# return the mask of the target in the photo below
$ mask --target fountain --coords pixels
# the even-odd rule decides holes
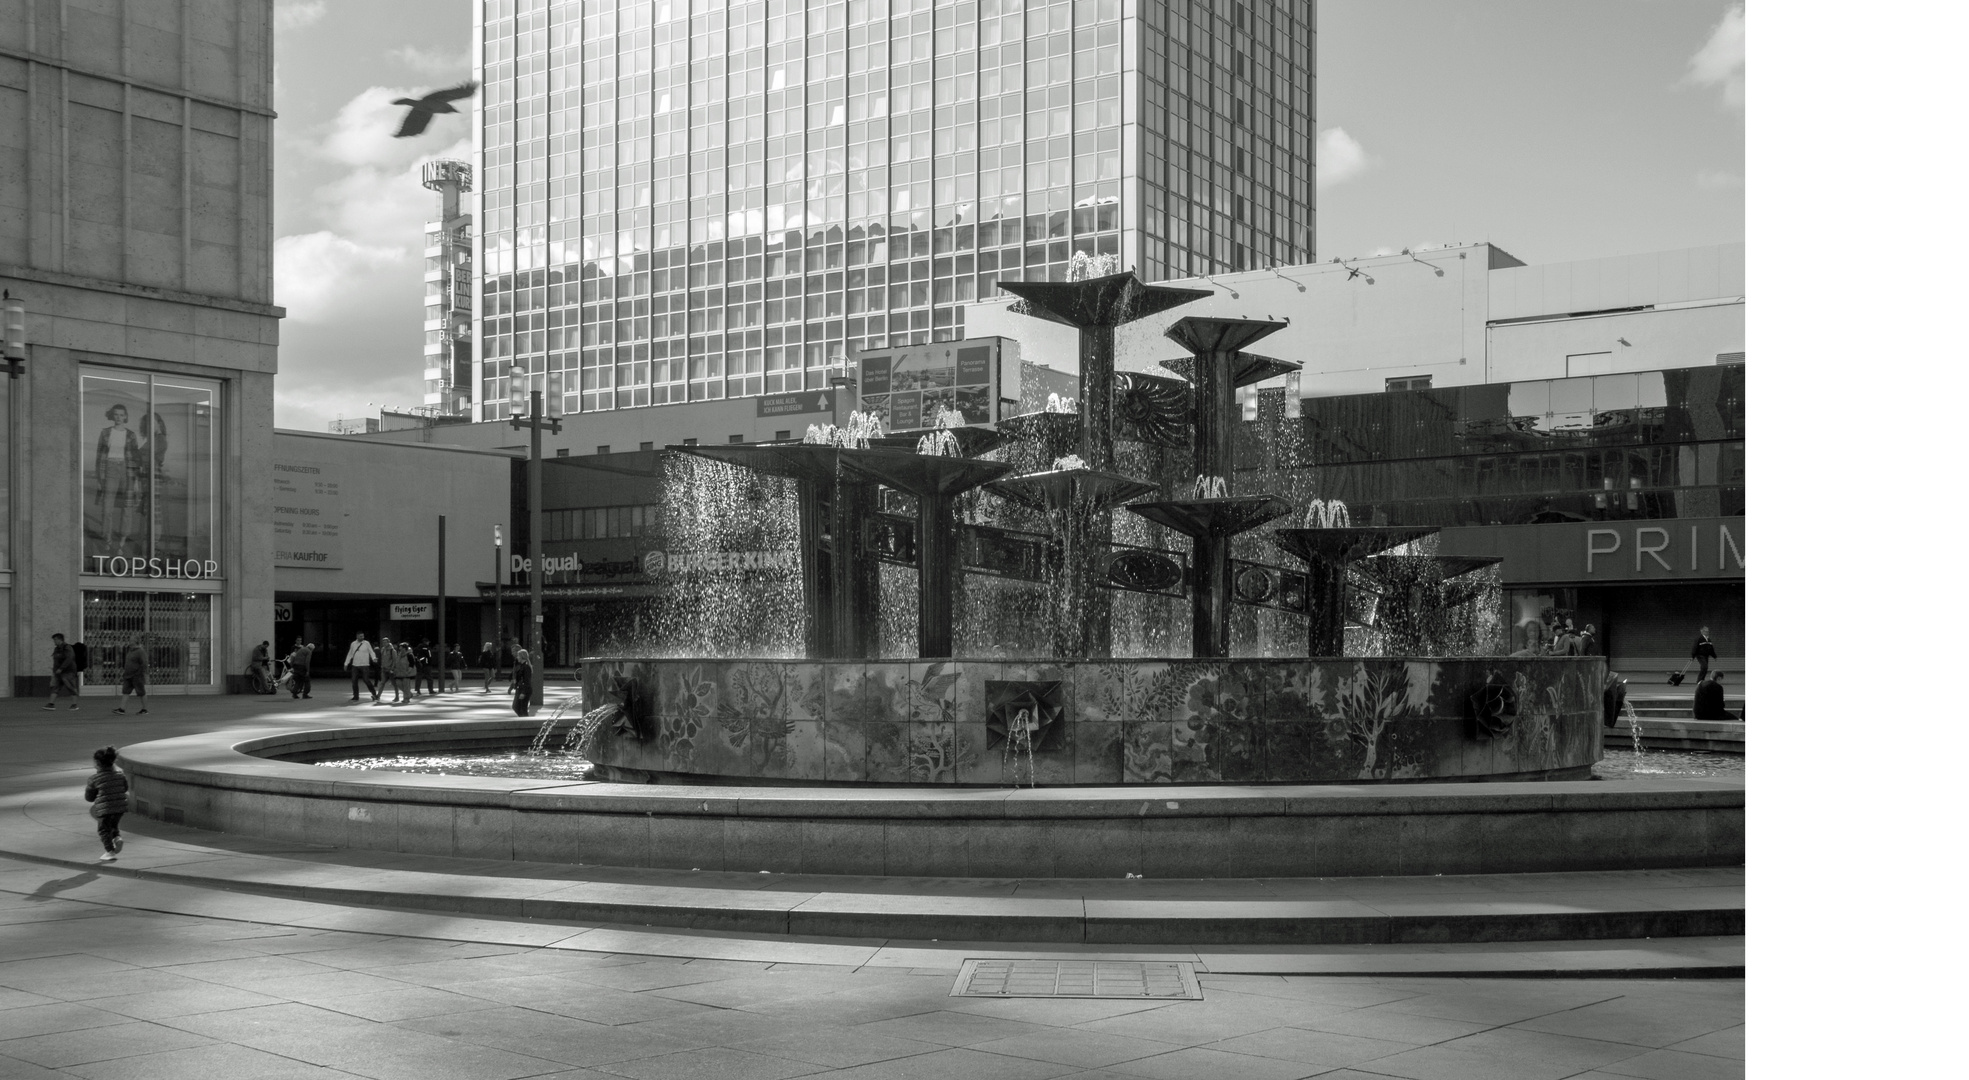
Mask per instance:
[[[583,729],[587,755],[603,778],[640,781],[1000,786],[1584,777],[1599,754],[1596,660],[1443,655],[1422,629],[1430,613],[1484,596],[1462,579],[1491,561],[1389,553],[1436,529],[1354,526],[1342,502],[1313,500],[1300,527],[1272,528],[1297,508],[1278,494],[1235,490],[1237,445],[1238,389],[1297,368],[1247,350],[1285,322],[1185,316],[1165,332],[1191,355],[1162,365],[1182,380],[1114,371],[1114,327],[1211,295],[1207,291],[1151,286],[1124,272],[1059,283],[1005,283],[1026,314],[1076,327],[1081,345],[1078,396],[989,427],[946,413],[927,431],[885,434],[858,413],[844,429],[814,428],[806,443],[672,447],[677,452],[792,481],[797,499],[807,648],[799,659],[746,655],[745,643],[696,658],[598,657],[586,662],[589,699],[613,701],[619,714]],[[959,655],[967,590],[984,587],[1038,598],[1042,620],[1001,655]],[[1146,597],[1155,612],[1186,600],[1191,612],[1189,658],[1114,655],[1116,597]],[[1233,608],[1268,603],[1275,619],[1306,619],[1305,658],[1236,656]],[[1383,637],[1410,648],[1386,657],[1345,657],[1349,578],[1381,596]],[[1306,588],[1287,570],[1233,559],[1233,545],[1266,541],[1306,563]],[[914,607],[915,660],[900,659],[872,630],[884,617],[903,636]],[[1115,542],[1118,510],[1141,522],[1151,546]],[[1188,561],[1157,546],[1158,528],[1189,538]],[[914,604],[883,597],[908,595],[903,569],[914,567]],[[1117,454],[1118,437],[1144,449]]]

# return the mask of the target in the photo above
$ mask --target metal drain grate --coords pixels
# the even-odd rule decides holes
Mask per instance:
[[[1143,999],[1202,999],[1192,963],[1172,962],[1086,961],[970,959],[964,961],[951,996],[978,997]]]

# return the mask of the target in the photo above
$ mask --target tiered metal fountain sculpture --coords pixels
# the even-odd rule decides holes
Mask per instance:
[[[1021,298],[1026,314],[1074,327],[1079,333],[1079,417],[1076,453],[1058,461],[1053,469],[999,481],[990,489],[1016,502],[1046,512],[1055,537],[1054,564],[1048,576],[1054,615],[1053,649],[1062,658],[1103,657],[1111,654],[1111,599],[1102,585],[1112,531],[1111,510],[1157,487],[1114,472],[1115,328],[1211,295],[1212,291],[1143,284],[1132,271],[1066,282],[1003,282],[999,287]],[[1048,420],[1053,427],[1066,422]]]
[[[1230,656],[1231,589],[1230,538],[1291,512],[1292,504],[1271,494],[1230,495],[1229,488],[1233,470],[1233,421],[1238,408],[1236,388],[1299,369],[1299,365],[1244,353],[1243,348],[1287,325],[1282,321],[1183,317],[1166,334],[1195,354],[1191,359],[1165,362],[1164,366],[1192,381],[1195,483],[1189,498],[1134,504],[1127,509],[1193,539],[1193,579],[1191,583],[1193,656],[1218,659]]]
[[[870,447],[871,430],[822,433],[817,441],[798,444],[737,444],[718,446],[674,446],[670,449],[789,479],[796,485],[800,517],[800,555],[808,620],[807,655],[813,659],[869,658],[877,652],[878,561],[867,542],[867,527],[875,519],[876,487],[887,486],[914,496],[917,504],[918,656],[946,657],[952,654],[953,595],[955,590],[954,497],[1010,472],[1010,466],[974,458]]]
[[[1353,527],[1344,503],[1315,500],[1308,508],[1305,527],[1277,529],[1271,536],[1276,546],[1306,562],[1308,570],[1308,654],[1312,656],[1335,656],[1344,654],[1346,584],[1349,567],[1358,561],[1441,531],[1434,527]]]

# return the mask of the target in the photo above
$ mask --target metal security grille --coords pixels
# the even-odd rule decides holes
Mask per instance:
[[[208,594],[151,593],[136,591],[85,590],[83,637],[90,649],[90,669],[85,674],[88,685],[114,688],[120,683],[124,652],[147,632],[150,636],[147,644],[148,682],[153,692],[176,687],[209,685],[214,682],[212,596]]]
[[[1125,999],[1200,999],[1202,995],[1191,963],[1171,962],[1014,960],[975,959],[964,961],[951,996],[1040,998],[1055,997]]]

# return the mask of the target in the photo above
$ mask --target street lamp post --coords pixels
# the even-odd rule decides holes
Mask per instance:
[[[517,396],[517,387],[525,382],[528,374],[516,364],[511,371],[513,385],[509,391],[512,427],[530,429],[530,447],[528,477],[529,560],[528,565],[530,621],[525,637],[533,665],[533,681],[530,704],[537,709],[544,701],[544,659],[541,653],[544,624],[542,592],[543,542],[542,509],[542,429],[560,434],[560,418],[548,416],[544,407],[542,390],[529,391],[530,411],[524,416],[519,413],[521,399]]]
[[[492,580],[495,587],[495,635],[492,659],[494,665],[491,676],[487,679],[487,686],[496,678],[500,668],[505,644],[503,617],[503,588],[504,584],[503,533],[501,525],[495,523],[493,531],[495,570]]]

